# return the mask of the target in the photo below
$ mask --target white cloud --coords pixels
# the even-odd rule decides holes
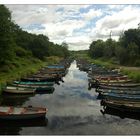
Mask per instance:
[[[126,30],[130,28],[137,28],[137,26],[140,20],[139,21],[140,17],[140,9],[136,8],[134,9],[132,6],[128,6],[126,7],[120,11],[114,12],[113,11],[112,15],[107,15],[98,21],[96,22],[96,26],[97,27],[93,28],[92,33],[97,33],[93,35],[97,38],[102,38],[106,39],[108,38],[111,31],[112,31],[112,38],[114,35],[115,39],[117,35],[119,37],[121,31]]]
[[[90,20],[94,18],[102,15],[102,14],[101,10],[98,10],[90,9],[88,13],[85,13],[81,15],[86,19],[84,20]]]
[[[125,7],[127,5],[108,5],[109,8],[114,10],[115,9],[120,9]]]
[[[96,9],[91,6],[93,5],[6,5],[12,12],[12,19],[20,26],[26,30],[32,33],[40,34],[44,34],[48,36],[50,40],[55,42],[53,43],[57,43],[61,44],[64,40],[65,41],[69,44],[71,50],[88,49],[89,45],[90,44],[92,40],[100,39],[104,40],[108,38],[111,31],[112,31],[112,38],[117,40],[122,30],[126,30],[130,28],[137,28],[137,26],[140,21],[140,8],[132,5],[103,5],[108,8],[102,9],[104,8],[98,8]],[[27,27],[31,27],[29,26],[33,24],[39,24],[44,27],[44,29],[32,28],[34,29],[24,28]],[[94,22],[94,25],[91,25],[90,21]],[[82,7],[82,12],[80,12],[80,11]]]

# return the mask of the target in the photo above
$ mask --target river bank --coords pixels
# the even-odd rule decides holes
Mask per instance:
[[[27,59],[21,60],[23,59],[18,60],[17,64],[18,64],[17,66],[12,69],[11,69],[8,71],[6,71],[0,72],[0,93],[2,89],[5,84],[8,83],[12,82],[13,80],[17,80],[30,74],[36,73],[39,69],[47,65],[55,64],[56,63],[60,61],[61,58],[62,60],[62,58],[54,56],[50,56],[52,57],[47,57],[45,61],[42,61],[38,59]]]
[[[78,54],[78,52],[73,55],[75,56],[73,57],[78,58],[76,57],[88,60],[90,63],[98,64],[110,69],[120,69],[120,72],[123,74],[127,75],[128,77],[136,82],[140,82],[140,67],[122,66],[124,65],[117,64],[119,63],[114,61],[116,60],[114,60],[101,58],[99,59],[94,59],[90,57],[89,58],[88,52],[81,52],[83,53],[79,52]]]
[[[107,62],[107,60],[103,61],[104,60],[100,60],[96,59],[98,60],[89,59],[90,62],[93,63],[101,65],[111,69],[119,69],[121,73],[126,75],[131,79],[132,79],[136,82],[140,82],[140,67],[136,67],[124,66],[117,64],[115,64],[108,60]]]
[[[0,123],[0,134],[3,135],[62,135],[138,135],[140,134],[139,130],[140,126],[139,122],[140,118],[137,114],[130,113],[129,115],[125,113],[121,114],[118,112],[105,112],[105,114],[101,114],[103,109],[98,98],[98,94],[93,87],[90,91],[88,88],[88,75],[85,71],[80,71],[77,66],[76,61],[73,61],[68,69],[68,73],[63,77],[63,82],[60,81],[60,85],[56,84],[54,85],[55,89],[53,93],[51,94],[46,93],[42,94],[37,93],[33,95],[15,96],[2,96],[1,101],[1,105],[22,106],[30,106],[28,105],[37,106],[42,106],[48,108],[48,112],[45,119],[43,119],[36,121],[22,121],[22,123],[18,123],[8,124],[5,122]]]

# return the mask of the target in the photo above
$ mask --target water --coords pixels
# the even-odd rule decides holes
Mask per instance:
[[[139,130],[140,126],[139,117],[129,115],[121,117],[119,115],[121,114],[116,114],[114,115],[112,111],[111,114],[108,113],[104,115],[101,112],[102,108],[100,105],[100,100],[97,100],[97,94],[94,89],[88,90],[88,78],[86,72],[79,71],[76,65],[75,60],[71,65],[69,69],[68,74],[63,78],[64,82],[61,82],[60,85],[55,85],[55,91],[51,94],[37,94],[30,96],[6,96],[2,97],[0,101],[2,105],[29,106],[27,105],[47,107],[49,110],[46,115],[46,119],[42,120],[30,121],[6,122],[0,122],[0,134],[3,135],[125,135],[140,134]]]

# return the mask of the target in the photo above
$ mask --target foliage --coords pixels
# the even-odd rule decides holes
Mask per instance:
[[[46,60],[46,57],[53,56],[65,57],[69,56],[68,46],[67,43],[63,42],[61,45],[55,44],[52,42],[50,42],[48,37],[44,35],[40,34],[39,35],[28,33],[27,31],[23,31],[18,25],[13,22],[11,18],[11,14],[8,8],[5,7],[7,6],[1,5],[0,6],[0,64],[1,68],[5,71],[9,69],[9,65],[15,61],[15,59],[22,58],[31,58],[29,59],[36,58],[42,60]]]
[[[4,65],[9,63],[14,57],[14,51],[13,46],[15,45],[13,40],[12,37],[12,29],[11,18],[11,14],[7,8],[3,5],[0,5],[0,65]]]
[[[0,89],[1,89],[3,85],[7,82],[15,80],[16,78],[19,79],[19,78],[27,75],[28,74],[36,72],[38,69],[45,65],[49,64],[53,64],[59,61],[61,57],[65,57],[69,56],[68,45],[65,43],[59,45],[49,41],[49,38],[46,36],[41,34],[39,35],[28,33],[27,31],[23,31],[19,26],[12,21],[11,17],[11,13],[7,7],[3,5],[0,5]]]
[[[121,34],[119,41],[111,40],[113,39],[108,39],[105,41],[100,40],[94,41],[90,44],[89,55],[93,58],[106,58],[110,59],[114,58],[114,60],[118,61],[120,64],[125,65],[136,66],[140,66],[140,30],[139,28],[137,29],[130,29]]]

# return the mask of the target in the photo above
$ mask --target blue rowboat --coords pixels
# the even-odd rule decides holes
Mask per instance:
[[[133,94],[135,95],[131,94],[119,94],[115,93],[111,92],[113,93],[104,93],[102,94],[103,98],[111,100],[123,100],[136,101],[140,101],[140,94],[135,94],[137,95]]]
[[[29,82],[19,81],[15,81],[12,83],[19,85],[37,85],[41,86],[44,85],[53,86],[55,82],[33,82],[27,81]]]
[[[129,94],[136,95],[140,95],[140,89],[135,88],[127,89],[121,89],[117,88],[119,89],[96,89],[96,92],[101,93],[110,93],[123,94]]]
[[[65,67],[60,65],[49,65],[51,66],[47,66],[46,68],[53,69],[65,69]]]

